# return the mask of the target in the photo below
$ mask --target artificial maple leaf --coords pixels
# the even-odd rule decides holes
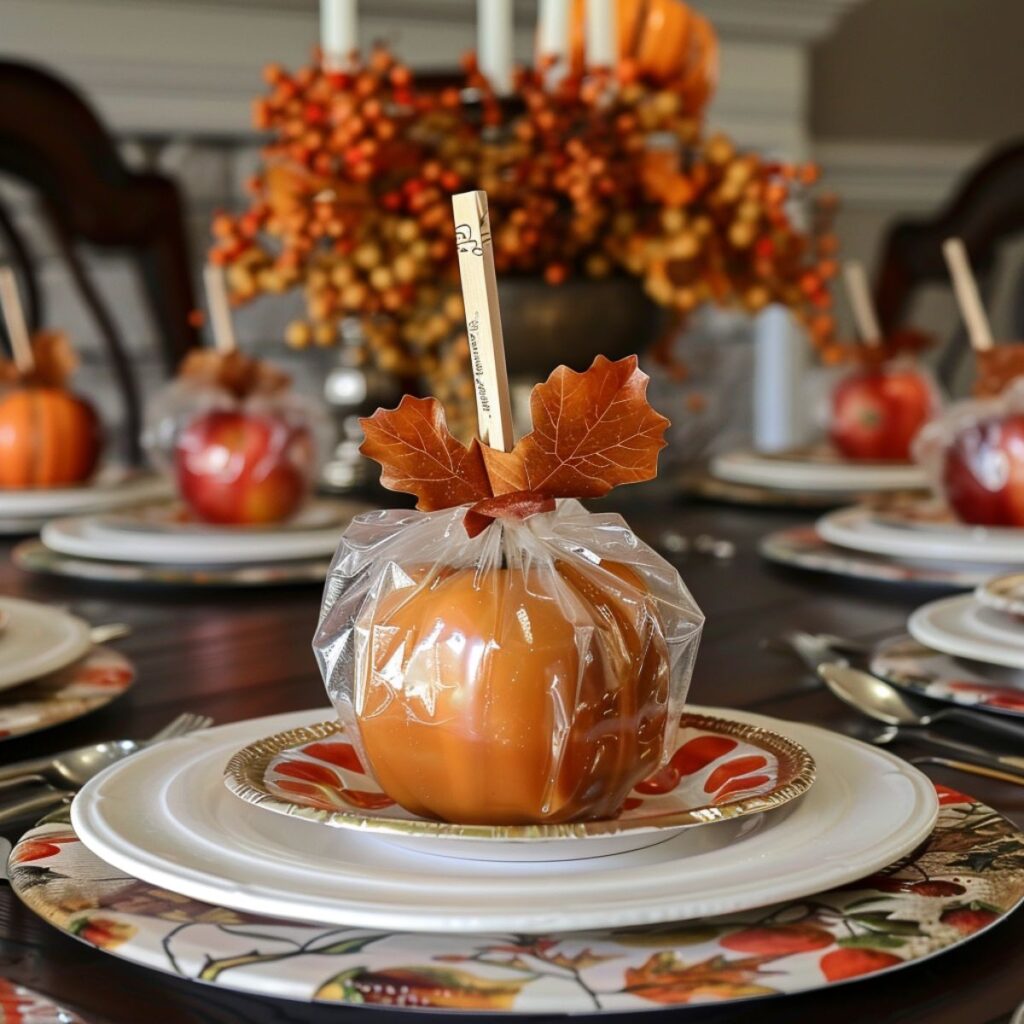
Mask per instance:
[[[599,355],[587,371],[580,373],[560,365],[543,384],[536,385],[531,396],[532,432],[521,439],[509,454],[484,447],[483,456],[494,494],[529,491],[556,497],[600,497],[618,485],[652,479],[657,473],[657,454],[665,444],[663,434],[670,422],[652,409],[645,396],[649,377],[638,369],[635,355],[613,362]]]
[[[443,509],[491,497],[492,493],[479,442],[475,439],[467,448],[449,432],[441,404],[434,398],[416,398],[406,395],[395,410],[379,409],[370,417],[359,420],[366,437],[359,451],[382,465],[381,484],[387,488],[414,494],[418,499],[417,508],[424,511]]]

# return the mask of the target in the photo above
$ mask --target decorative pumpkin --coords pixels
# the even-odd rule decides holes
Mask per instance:
[[[717,77],[717,39],[710,23],[681,0],[617,0],[617,36],[620,62],[631,64],[640,76],[672,86],[686,100],[687,113],[698,113],[709,99]],[[586,24],[586,0],[574,0],[571,19],[570,40],[573,67],[579,69],[584,66]]]
[[[373,606],[368,618],[357,624],[356,718],[368,764],[385,792],[413,814],[466,824],[558,823],[615,816],[633,786],[658,768],[665,735],[670,670],[668,651],[649,592],[633,569],[609,562],[583,570],[562,560],[546,567],[420,570]]]
[[[42,386],[20,386],[0,395],[0,488],[47,488],[79,483],[88,479],[95,469],[101,450],[101,434],[98,416],[89,404],[62,388]]]

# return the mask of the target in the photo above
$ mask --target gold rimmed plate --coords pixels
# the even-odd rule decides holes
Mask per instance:
[[[805,793],[816,776],[813,758],[801,745],[771,730],[715,716],[684,713],[673,739],[672,752],[663,769],[636,786],[615,819],[559,824],[494,826],[433,821],[409,813],[389,799],[363,764],[340,722],[328,721],[284,732],[256,741],[236,753],[225,767],[225,783],[232,794],[263,809],[332,827],[374,833],[396,844],[442,856],[502,860],[547,860],[589,858],[654,846],[683,830],[760,813],[781,807]]]

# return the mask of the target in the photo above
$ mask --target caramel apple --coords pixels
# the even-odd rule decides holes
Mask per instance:
[[[55,332],[39,332],[25,345],[28,355],[21,364],[4,362],[0,366],[0,489],[17,489],[62,487],[86,482],[95,471],[102,449],[102,432],[98,416],[90,403],[67,389],[66,381],[77,365],[77,359],[65,335]]]
[[[592,514],[576,499],[606,495],[616,485],[653,479],[668,422],[646,400],[647,379],[633,356],[614,362],[600,356],[582,374],[561,365],[530,394],[532,432],[515,440],[505,368],[486,195],[480,192],[453,196],[456,236],[478,401],[479,437],[466,444],[451,434],[438,399],[405,396],[397,408],[362,419],[364,454],[382,464],[382,485],[417,495],[417,513],[394,510],[356,519],[344,534],[328,577],[314,646],[332,702],[367,767],[388,796],[412,813],[468,826],[547,826],[616,816],[633,786],[660,768],[682,707],[704,618],[674,569],[632,533],[619,516]]]
[[[394,800],[418,815],[467,824],[556,823],[615,816],[632,787],[657,768],[662,753],[669,685],[669,657],[650,598],[638,576],[625,566],[605,563],[589,572],[561,561],[549,567],[440,570],[391,591],[358,625],[355,709],[363,748],[375,777]]]

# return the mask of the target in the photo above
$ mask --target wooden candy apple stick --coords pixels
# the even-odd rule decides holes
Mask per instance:
[[[204,269],[204,283],[215,347],[222,355],[236,351],[237,347],[224,272],[222,268],[213,264],[208,264]]]
[[[882,333],[871,296],[867,277],[863,264],[857,261],[848,261],[844,268],[844,278],[857,332],[862,342],[869,347],[876,347],[882,344]]]
[[[947,240],[943,245],[943,252],[952,277],[955,293],[960,310],[966,324],[971,345],[976,352],[986,352],[993,348],[994,344],[991,328],[982,303],[976,280],[971,270],[965,246],[960,238],[955,237]]]
[[[480,439],[498,451],[510,452],[514,444],[513,423],[505,359],[486,192],[473,191],[452,196],[461,280],[475,389]]]
[[[32,371],[35,364],[30,337],[21,303],[14,272],[8,267],[3,265],[0,269],[0,305],[11,344],[15,364],[19,372],[24,375]]]

